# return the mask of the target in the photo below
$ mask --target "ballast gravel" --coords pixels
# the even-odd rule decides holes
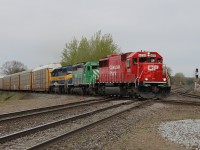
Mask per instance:
[[[177,143],[183,146],[186,146],[186,148],[191,149],[200,150],[200,119],[194,120],[188,119],[190,120],[184,120],[165,122],[164,124],[164,122],[160,124],[159,128],[158,128],[162,136],[163,137],[175,143]]]

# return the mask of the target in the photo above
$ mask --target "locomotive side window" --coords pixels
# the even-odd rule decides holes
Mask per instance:
[[[99,67],[108,67],[108,60],[104,60],[102,61],[99,62]]]
[[[133,58],[133,64],[136,65],[137,65],[137,58]]]
[[[157,59],[158,63],[162,63],[162,59],[160,58]]]
[[[126,67],[129,68],[130,68],[130,62],[129,58],[126,62]]]

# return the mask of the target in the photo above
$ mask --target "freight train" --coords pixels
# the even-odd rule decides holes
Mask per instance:
[[[37,68],[32,70],[18,73],[6,76],[0,78],[0,90],[13,91],[34,91],[60,93],[74,93],[96,95],[115,95],[135,97],[142,98],[152,98],[157,97],[159,98],[169,93],[171,88],[170,85],[170,78],[169,78],[166,66],[163,63],[163,57],[156,52],[151,52],[139,51],[137,52],[132,52],[120,54],[113,54],[101,59],[98,61],[85,62],[68,66],[62,67],[58,64],[47,65],[42,67]]]

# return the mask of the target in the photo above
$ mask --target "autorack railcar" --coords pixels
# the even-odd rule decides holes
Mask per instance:
[[[0,90],[4,89],[3,88],[3,78],[5,77],[1,76],[0,79]]]
[[[11,83],[10,89],[14,91],[16,91],[20,90],[20,73],[16,73],[11,75],[10,76],[10,85]]]
[[[32,71],[24,71],[20,73],[20,90],[25,91],[31,91],[32,89]]]
[[[9,74],[8,76],[4,76],[3,79],[3,83],[2,90],[11,90],[11,79]]]
[[[47,92],[49,91],[50,84],[50,80],[51,72],[56,68],[61,67],[61,65],[59,64],[49,64],[51,65],[47,65],[37,68],[33,70],[32,71],[32,91]]]

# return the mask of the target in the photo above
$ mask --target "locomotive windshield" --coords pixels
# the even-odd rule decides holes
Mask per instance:
[[[162,63],[162,59],[160,58],[156,59],[155,57],[146,58],[148,57],[141,57],[140,59],[139,57],[139,62],[142,63],[148,63],[146,62],[151,63],[158,63],[156,62],[161,63]]]
[[[70,68],[62,68],[58,69],[55,69],[51,74],[53,77],[58,76],[62,76],[67,75],[72,73],[72,69]]]

